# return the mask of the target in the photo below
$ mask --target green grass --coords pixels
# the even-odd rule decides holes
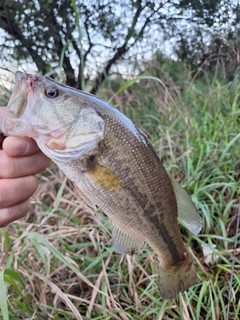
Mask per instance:
[[[190,83],[188,72],[178,70],[181,82],[165,73],[161,76],[161,69],[158,74],[151,73],[163,79],[168,89],[168,93],[156,82],[150,79],[142,80],[119,94],[111,102],[130,117],[149,134],[167,169],[184,187],[192,196],[203,217],[203,228],[199,236],[194,236],[181,226],[183,237],[192,254],[198,273],[198,279],[196,285],[180,295],[177,299],[169,301],[162,300],[159,294],[157,284],[157,257],[147,245],[136,256],[121,256],[115,252],[111,242],[111,223],[100,211],[92,212],[75,194],[70,182],[66,180],[53,164],[46,172],[39,176],[39,188],[34,197],[34,207],[27,217],[0,230],[1,243],[0,298],[0,306],[3,320],[12,319],[140,319],[169,319],[218,320],[227,319],[228,294],[231,289],[231,295],[229,319],[237,320],[240,313],[240,236],[238,240],[232,289],[230,282],[237,218],[237,208],[240,190],[239,186],[240,166],[239,156],[240,148],[239,124],[240,120],[239,103],[240,86],[238,76],[230,83],[214,79],[207,75]],[[211,265],[206,264],[202,249],[202,244],[208,244],[216,261]],[[112,94],[110,81],[107,90],[103,90],[99,94],[108,100]]]

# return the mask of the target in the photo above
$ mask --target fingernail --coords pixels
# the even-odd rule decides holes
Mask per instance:
[[[4,140],[3,144],[3,148],[8,155],[11,156],[22,156],[26,154],[28,150],[28,142],[24,139],[17,137],[15,137],[11,136],[13,137],[8,137]]]

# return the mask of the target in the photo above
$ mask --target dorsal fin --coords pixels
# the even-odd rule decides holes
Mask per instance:
[[[189,230],[195,235],[199,233],[202,228],[202,219],[200,215],[191,198],[183,188],[170,176],[172,185],[173,187],[176,198],[178,209],[178,220]]]

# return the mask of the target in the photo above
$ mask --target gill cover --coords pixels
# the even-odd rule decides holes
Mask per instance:
[[[75,121],[67,130],[59,129],[58,132],[55,131],[48,135],[41,134],[35,139],[40,149],[50,158],[54,161],[63,162],[69,162],[75,159],[78,159],[90,154],[94,154],[97,149],[99,142],[103,139],[104,135],[104,120],[98,115],[94,109],[89,108],[85,108],[79,112],[78,117]]]

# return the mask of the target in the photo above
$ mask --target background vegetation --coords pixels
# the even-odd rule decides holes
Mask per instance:
[[[188,61],[194,68],[203,65],[208,65],[209,68],[215,64],[218,56],[225,61],[231,60],[231,66],[234,72],[239,61],[236,59],[237,53],[232,54],[231,50],[224,50],[225,40],[229,44],[239,38],[240,5],[238,0],[213,0],[209,1],[163,0],[154,1],[138,0],[123,1],[119,0],[106,1],[102,0],[64,0],[54,1],[36,0],[32,1],[24,0],[2,0],[0,4],[0,46],[1,58],[10,66],[14,62],[21,66],[27,64],[42,74],[50,74],[54,77],[58,76],[65,80],[66,84],[81,89],[87,89],[92,93],[96,93],[99,87],[109,75],[126,73],[129,77],[137,73],[143,62],[158,50],[181,61]],[[211,44],[211,38],[214,39],[211,45],[211,51],[206,44]],[[234,44],[230,46],[234,49]]]
[[[239,44],[237,36],[237,23],[234,36],[230,37],[231,32],[219,28],[219,34],[204,43],[200,51],[187,46],[186,54],[169,57],[157,50],[150,58],[140,62],[128,60],[129,70],[133,70],[134,80],[130,81],[120,75],[111,76],[101,71],[106,77],[97,94],[117,107],[129,117],[149,135],[167,170],[191,195],[203,218],[203,229],[197,237],[181,227],[184,240],[192,255],[197,268],[198,278],[196,285],[172,301],[161,300],[157,286],[157,257],[147,245],[134,257],[117,255],[112,245],[110,222],[101,211],[93,212],[77,197],[71,184],[53,163],[46,172],[39,175],[39,187],[33,199],[33,208],[26,218],[15,222],[0,231],[1,246],[0,259],[0,318],[4,319],[147,319],[195,319],[238,320],[240,312],[240,239],[236,236],[238,203],[240,198],[239,184],[240,170],[239,152],[240,148],[239,122],[240,118],[240,97]],[[71,48],[64,46],[62,42],[60,59],[54,58],[55,68],[48,59],[47,69],[38,68],[39,72],[51,72],[57,79],[61,79],[59,70],[64,70],[64,55]],[[214,25],[219,8],[214,0],[209,2],[215,9],[210,16],[204,11]],[[87,89],[98,88],[98,76],[88,79]],[[16,9],[13,17],[20,17],[17,26],[23,27],[28,25]],[[131,1],[132,9],[137,8],[137,4],[150,7],[151,2]],[[4,2],[3,13],[6,8],[18,8],[15,1]],[[184,13],[195,3],[180,1]],[[78,2],[72,1],[72,13],[81,15],[77,7]],[[28,56],[21,56],[22,62],[30,55],[25,47],[19,42],[19,46]],[[5,89],[1,100],[7,102],[9,92]],[[82,71],[82,79],[87,82],[87,73]],[[80,84],[74,66],[75,82]],[[42,46],[50,58],[50,49]],[[114,54],[118,49],[109,43]],[[45,6],[51,6],[54,2],[48,1]],[[232,260],[236,269],[232,274]],[[28,44],[27,33],[22,31]],[[29,32],[34,30],[29,22]],[[67,6],[67,2],[61,1],[61,5]],[[155,79],[161,79],[164,87]],[[56,5],[54,11],[60,15]],[[81,43],[85,45],[83,33]],[[168,3],[177,6],[173,0]],[[34,6],[41,1],[33,1]],[[24,0],[18,4],[26,5]],[[45,8],[43,4],[37,10]],[[204,5],[199,1],[199,8]],[[70,38],[72,44],[76,41]]]

